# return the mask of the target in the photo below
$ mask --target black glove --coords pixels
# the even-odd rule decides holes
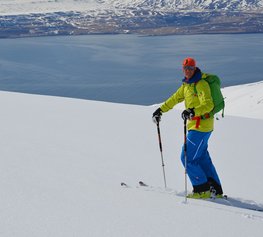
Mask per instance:
[[[162,111],[159,107],[153,114],[152,117],[153,122],[157,124],[161,121]]]
[[[192,108],[187,108],[189,109],[184,110],[181,115],[184,120],[188,119],[188,120],[193,118],[195,115],[194,109]]]

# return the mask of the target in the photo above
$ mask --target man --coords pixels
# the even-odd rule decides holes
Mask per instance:
[[[185,105],[185,109],[182,113],[182,118],[187,120],[187,129],[188,131],[186,144],[187,146],[187,173],[193,187],[193,193],[186,196],[189,198],[210,198],[212,194],[219,198],[223,197],[223,192],[219,178],[208,151],[208,141],[213,130],[214,124],[214,118],[207,116],[213,109],[214,106],[209,84],[203,79],[201,70],[196,65],[194,58],[186,58],[183,62],[183,68],[184,76],[183,83],[177,91],[160,106],[153,114],[153,120],[155,123],[159,123],[161,119],[162,113],[166,112],[173,108],[177,104],[184,101]],[[184,166],[185,162],[184,146],[181,153],[181,159]]]

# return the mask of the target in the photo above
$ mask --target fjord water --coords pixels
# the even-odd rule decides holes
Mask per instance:
[[[217,74],[222,80],[222,87],[227,86],[254,82],[263,80],[262,72],[263,52],[263,34],[232,34],[227,35],[207,35],[142,37],[137,35],[102,35],[50,37],[8,39],[0,39],[0,90],[78,98],[132,104],[148,105],[162,102],[180,86],[182,77],[181,63],[184,57],[191,56],[197,58],[197,63],[202,71]]]

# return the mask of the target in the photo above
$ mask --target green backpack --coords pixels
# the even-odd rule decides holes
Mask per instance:
[[[218,76],[210,74],[202,73],[202,79],[203,79],[208,82],[209,86],[210,86],[211,94],[213,100],[214,106],[213,110],[208,113],[208,117],[207,115],[201,116],[203,120],[204,119],[210,117],[212,117],[217,113],[222,110],[222,117],[224,117],[224,111],[225,105],[224,98],[221,91],[221,82]],[[195,93],[197,94],[196,84],[199,82],[197,82],[194,87]]]

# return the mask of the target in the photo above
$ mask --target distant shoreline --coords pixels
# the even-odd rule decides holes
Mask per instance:
[[[188,36],[207,35],[239,35],[259,34],[263,34],[263,32],[215,32],[201,32],[181,33],[154,33],[156,32],[150,33],[150,31],[147,31],[147,34],[146,32],[134,33],[95,33],[70,35],[68,34],[44,35],[26,35],[20,36],[0,37],[0,40],[5,39],[11,39],[30,38],[46,37],[50,37],[54,36],[57,37],[62,36],[60,37],[73,36],[94,36],[98,35],[101,36],[106,35],[104,36],[113,35],[137,35],[140,37],[149,37],[168,36],[177,36],[175,35],[181,36],[185,36],[190,35]]]

